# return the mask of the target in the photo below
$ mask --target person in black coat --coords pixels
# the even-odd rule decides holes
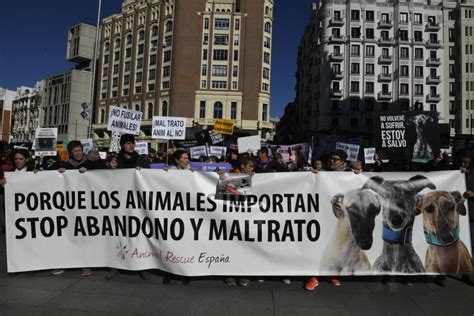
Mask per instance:
[[[134,168],[139,169],[144,168],[149,169],[150,165],[149,161],[135,151],[135,138],[133,135],[125,134],[121,136],[120,141],[121,150],[118,154],[116,158],[112,159],[109,166],[113,169],[119,169]]]
[[[64,168],[68,170],[72,170],[76,169],[82,173],[88,170],[100,169],[100,164],[89,160],[85,154],[83,150],[83,146],[81,142],[77,140],[73,140],[68,144],[67,149],[69,154],[69,158],[65,164]]]

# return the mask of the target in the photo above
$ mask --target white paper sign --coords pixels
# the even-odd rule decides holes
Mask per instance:
[[[37,128],[35,134],[34,150],[36,155],[38,154],[46,156],[51,155],[55,156],[57,153],[56,146],[57,142],[57,138],[58,128]]]
[[[226,155],[227,149],[226,147],[218,146],[210,146],[209,149],[209,156],[215,156],[219,158]]]
[[[238,152],[240,153],[244,153],[248,151],[249,149],[253,151],[257,151],[260,150],[261,146],[261,138],[260,134],[255,136],[241,137],[237,139],[238,147]]]
[[[126,134],[139,135],[141,122],[142,117],[143,113],[138,111],[131,110],[114,106],[110,106],[110,111],[108,123],[108,130],[110,131],[124,133]]]
[[[376,151],[376,148],[365,148],[364,151],[365,163],[367,164],[371,164],[375,163],[374,159],[374,155]]]
[[[223,142],[224,140],[224,138],[222,134],[216,133],[212,131],[209,131],[209,135],[211,139],[212,144],[218,144]]]
[[[337,142],[336,145],[336,149],[339,149],[344,151],[347,155],[347,161],[355,161],[358,159],[358,155],[360,147],[359,145],[350,144]]]
[[[107,152],[101,152],[103,151],[99,152],[100,158],[104,160],[107,158]]]
[[[197,146],[195,147],[191,147],[190,149],[191,159],[198,159],[202,156],[207,156],[207,150],[206,146]]]
[[[148,155],[148,143],[146,142],[136,142],[135,145],[135,150],[138,154],[143,155]]]
[[[182,117],[153,116],[152,133],[152,139],[180,140],[184,140],[186,136],[186,118]]]
[[[93,148],[93,140],[90,138],[81,140],[83,147],[83,153],[87,155],[90,149]]]

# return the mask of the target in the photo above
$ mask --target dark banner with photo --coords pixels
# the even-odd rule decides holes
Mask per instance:
[[[375,145],[377,149],[384,153],[385,157],[391,160],[409,161],[421,163],[424,163],[434,158],[440,150],[440,136],[437,112],[383,112],[376,118],[375,127]]]

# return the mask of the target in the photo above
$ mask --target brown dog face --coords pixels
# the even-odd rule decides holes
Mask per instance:
[[[428,193],[425,195],[418,195],[417,198],[416,209],[423,214],[423,221],[425,229],[429,232],[434,234],[444,243],[449,244],[455,241],[456,235],[455,237],[454,230],[459,226],[459,215],[466,215],[466,209],[464,205],[464,200],[459,192],[436,191]]]

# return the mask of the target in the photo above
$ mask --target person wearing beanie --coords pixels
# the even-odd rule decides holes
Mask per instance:
[[[150,169],[150,162],[140,155],[135,151],[135,138],[133,135],[125,134],[120,137],[120,143],[121,149],[116,158],[111,161],[109,166],[113,169],[119,169],[134,168],[138,169],[145,168]]]

